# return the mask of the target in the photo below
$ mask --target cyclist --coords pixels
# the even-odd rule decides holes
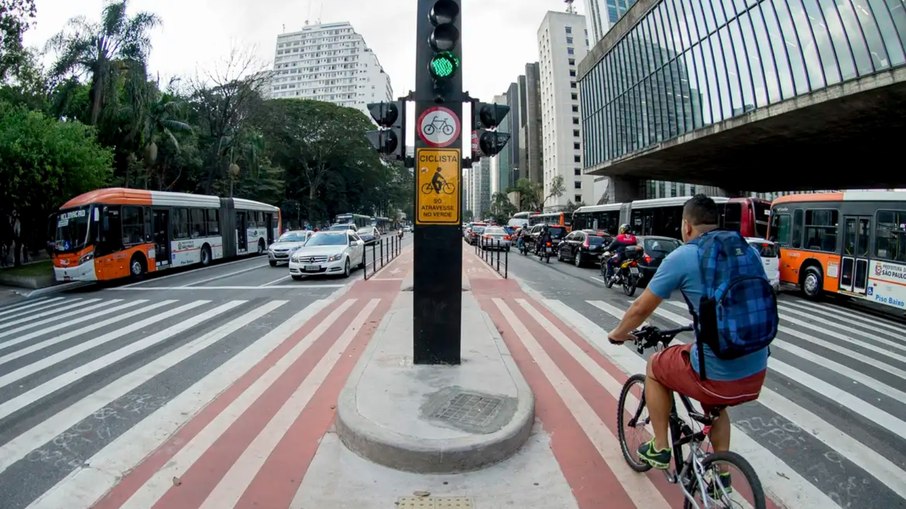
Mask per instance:
[[[622,224],[619,229],[619,233],[605,249],[615,254],[605,262],[607,270],[604,277],[609,278],[615,274],[614,269],[622,260],[626,247],[635,246],[638,241],[636,236],[632,233],[629,224]]]
[[[435,171],[435,173],[432,179],[431,183],[437,194],[440,194],[444,185],[447,183],[442,174],[442,168],[438,167]]]
[[[673,400],[672,391],[676,391],[700,402],[706,412],[719,409],[719,416],[714,422],[709,436],[715,452],[730,450],[730,422],[726,407],[757,399],[765,378],[768,355],[767,347],[733,359],[720,359],[706,344],[701,353],[696,343],[669,347],[651,357],[648,362],[645,385],[645,398],[655,437],[637,450],[641,460],[658,469],[668,469],[671,457],[667,427]],[[705,290],[697,247],[689,242],[718,228],[718,208],[712,199],[704,195],[696,195],[685,203],[680,231],[685,244],[666,257],[643,293],[628,309],[619,325],[608,334],[608,339],[615,345],[633,339],[631,332],[640,326],[665,299],[669,299],[675,290],[680,290],[690,305],[690,310],[697,318],[701,297]],[[728,489],[730,484],[729,473],[723,472],[720,482]],[[700,355],[704,355],[705,378],[700,376]]]

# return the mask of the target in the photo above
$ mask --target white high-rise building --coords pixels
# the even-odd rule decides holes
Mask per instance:
[[[603,38],[609,30],[627,11],[637,0],[585,0],[587,16],[587,23],[591,38],[590,42],[592,46]]]
[[[362,35],[356,33],[349,22],[339,22],[305,26],[301,31],[281,34],[277,38],[274,73],[271,88],[270,98],[294,98],[319,100],[359,109],[369,116],[366,104],[393,100],[393,94],[390,78],[383,69],[377,57],[366,44]]]
[[[562,176],[565,189],[560,197],[551,197],[545,204],[545,210],[556,211],[566,207],[568,202],[590,204],[596,203],[594,192],[594,176],[583,175],[581,119],[577,70],[578,64],[585,56],[588,50],[587,32],[584,15],[548,11],[538,31],[538,38],[540,62],[540,92],[542,113],[543,179],[545,197],[551,195],[551,183],[556,175]]]

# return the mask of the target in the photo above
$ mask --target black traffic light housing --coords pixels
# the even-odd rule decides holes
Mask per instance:
[[[452,89],[451,83],[458,73],[461,66],[461,52],[459,46],[461,27],[459,16],[461,10],[459,0],[437,0],[432,6],[428,17],[433,28],[427,41],[431,50],[431,56],[428,62],[428,72],[433,81],[435,102],[445,102],[451,99],[448,95],[457,92]]]
[[[370,103],[367,107],[372,117],[379,127],[377,131],[370,131],[366,133],[366,137],[377,152],[389,159],[405,160],[406,154],[405,138],[406,102],[402,100],[392,102]]]
[[[498,104],[473,101],[472,106],[473,126],[475,130],[473,137],[473,161],[477,161],[484,156],[495,156],[503,149],[510,138],[510,134],[497,131],[497,129],[510,110],[509,106]]]

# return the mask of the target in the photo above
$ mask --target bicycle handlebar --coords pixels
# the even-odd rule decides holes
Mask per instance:
[[[661,343],[666,347],[678,334],[685,332],[692,332],[694,328],[691,325],[674,329],[662,330],[655,326],[645,326],[633,332],[632,335],[636,338],[634,341],[638,352],[641,353],[648,348],[654,347]]]

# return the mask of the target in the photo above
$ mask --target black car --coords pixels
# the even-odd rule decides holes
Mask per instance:
[[[568,235],[560,242],[557,255],[558,261],[572,261],[578,268],[584,265],[600,263],[600,257],[603,252],[603,248],[609,243],[610,239],[603,236],[592,230],[582,230],[573,232]]]
[[[657,236],[638,236],[638,244],[643,248],[644,253],[639,263],[639,267],[642,275],[640,285],[646,285],[653,277],[664,258],[670,253],[681,246],[682,242],[674,238]]]

